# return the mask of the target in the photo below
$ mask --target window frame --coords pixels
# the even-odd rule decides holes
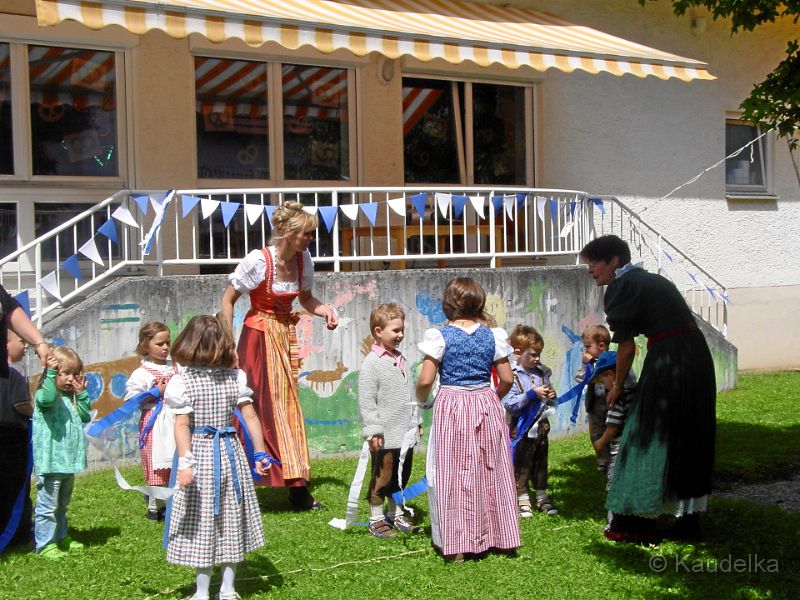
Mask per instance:
[[[524,89],[525,134],[525,182],[517,185],[524,187],[535,187],[539,171],[539,154],[536,150],[537,119],[536,108],[538,104],[539,85],[537,80],[527,81],[474,77],[466,73],[455,76],[448,76],[433,72],[409,70],[402,72],[402,78],[425,79],[452,82],[453,110],[455,115],[460,115],[463,108],[464,118],[455,121],[457,152],[459,167],[459,182],[429,182],[424,185],[439,186],[458,185],[475,187],[474,158],[475,149],[473,135],[474,126],[473,115],[473,85],[492,85],[520,87]],[[457,93],[459,83],[463,83],[463,100]],[[492,184],[480,184],[490,188]],[[404,178],[404,185],[419,185],[406,183]]]
[[[277,55],[266,55],[215,50],[203,43],[194,43],[190,48],[190,54],[193,60],[198,57],[259,62],[267,65],[267,113],[268,117],[269,179],[244,179],[200,178],[197,172],[198,142],[196,131],[192,141],[193,163],[195,167],[194,175],[198,187],[250,187],[254,186],[273,187],[326,187],[358,184],[359,178],[358,148],[360,140],[356,121],[359,91],[357,75],[358,68],[364,65],[360,62],[319,60],[303,56]],[[292,65],[342,69],[347,72],[348,99],[347,107],[348,117],[348,150],[349,174],[347,179],[325,180],[289,179],[285,176],[282,69],[283,64]],[[194,93],[195,101],[197,96],[195,86]]]
[[[727,157],[724,161],[725,168],[723,173],[726,199],[774,199],[773,187],[774,177],[773,173],[774,165],[774,136],[768,132],[760,138],[757,143],[760,154],[763,184],[737,184],[729,183],[727,177]],[[741,115],[737,113],[727,113],[725,121],[725,158],[727,154],[728,125],[741,125],[755,128],[757,138],[765,133],[759,125],[741,119]],[[747,154],[748,150],[743,150],[743,154]]]

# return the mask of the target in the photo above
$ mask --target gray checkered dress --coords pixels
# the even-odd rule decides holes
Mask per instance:
[[[191,444],[196,463],[194,484],[173,495],[167,542],[167,560],[172,563],[197,568],[207,568],[217,564],[242,562],[245,553],[265,545],[261,517],[247,460],[238,438],[235,434],[229,438],[233,444],[235,462],[242,493],[241,501],[237,501],[231,470],[231,466],[224,440],[220,438],[220,512],[214,516],[213,435],[192,434]],[[189,416],[192,430],[208,425],[219,429],[231,426],[233,408],[238,398],[237,371],[230,369],[189,367],[182,372],[186,395],[193,409]]]

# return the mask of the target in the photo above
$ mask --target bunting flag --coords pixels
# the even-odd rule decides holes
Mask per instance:
[[[91,260],[95,263],[101,266],[105,266],[102,258],[99,253],[94,237],[92,237],[78,249],[78,253],[79,252]]]
[[[31,318],[32,316],[30,305],[29,291],[25,290],[14,296],[14,299],[18,302],[20,306],[28,317]]]
[[[96,231],[109,239],[113,244],[118,244],[118,236],[116,226],[113,221],[114,220],[109,219]]]
[[[494,208],[495,213],[496,213],[503,207],[504,201],[504,197],[502,196],[492,196],[491,198],[491,202]]]
[[[426,208],[427,194],[424,192],[411,196],[411,201],[419,216],[420,220],[424,220],[426,216]]]
[[[448,219],[448,214],[449,208],[451,203],[452,195],[447,193],[434,193],[435,201],[438,208],[443,219]]]
[[[41,279],[39,283],[43,290],[55,298],[60,301],[61,300],[59,287],[58,285],[57,276],[55,271],[48,274]]]
[[[315,216],[317,212],[317,207],[315,206],[304,206],[303,208],[304,212],[313,216]]]
[[[271,227],[272,225],[272,218],[275,211],[277,207],[273,205],[265,205],[264,207],[264,211],[267,216],[267,217]]]
[[[328,233],[330,233],[333,229],[338,211],[336,206],[320,206],[319,211]]]
[[[453,215],[455,219],[461,219],[465,206],[467,202],[467,196],[459,195],[452,195]]]
[[[79,263],[78,259],[77,254],[73,254],[61,263],[61,267],[68,273],[80,282],[82,280]]]
[[[358,212],[359,204],[348,204],[346,205],[342,205],[339,207],[342,211],[346,217],[352,221],[356,221],[358,217]]]
[[[367,218],[370,222],[372,226],[375,226],[376,221],[378,204],[375,202],[369,202],[358,205],[361,207],[362,211]]]
[[[559,234],[559,238],[564,238],[568,236],[572,230],[575,224],[574,220],[570,220],[562,229]]]
[[[143,215],[145,215],[148,213],[148,209],[150,202],[150,195],[134,195],[132,197],[136,204],[139,208]]]
[[[221,201],[219,201],[203,198],[201,201],[201,208],[202,218],[207,219],[215,212]]]
[[[556,218],[557,220],[559,206],[558,205],[558,201],[552,198],[550,198],[548,202],[551,221],[555,224]]]
[[[150,194],[149,197],[150,203],[157,214],[161,210],[163,205],[167,198],[173,191],[166,191],[156,194]]]
[[[577,206],[578,204],[577,200],[572,200],[574,201],[570,201],[570,216],[573,217]]]
[[[604,204],[602,199],[600,198],[590,198],[591,201],[593,205],[597,206],[601,213],[602,214],[604,215],[606,211],[605,210]]]
[[[724,304],[728,304],[730,301],[730,299],[728,295],[724,293],[720,292],[719,294],[722,299],[724,303]]]
[[[717,296],[715,292],[712,287],[706,286],[705,285],[706,289],[713,299],[716,300],[717,298]]]
[[[223,221],[223,224],[226,229],[229,227],[230,223],[241,205],[239,203],[224,201],[220,203]]]
[[[663,249],[661,249],[661,251],[666,257],[670,262],[674,262],[674,260],[672,256]]]
[[[503,205],[505,209],[505,212],[508,218],[513,221],[514,219],[514,206],[516,198],[513,194],[508,196],[503,196]]]
[[[117,220],[130,226],[138,229],[139,226],[136,220],[133,216],[125,203],[122,203],[112,214],[112,218]]]
[[[200,198],[192,195],[181,195],[182,207],[182,218],[185,218],[195,207],[201,200]]]
[[[544,221],[544,209],[547,202],[546,198],[539,196],[535,196],[536,205],[536,209],[538,216],[541,221]]]
[[[141,244],[144,247],[143,254],[145,256],[149,255],[158,233],[159,229],[166,217],[168,208],[175,193],[173,189],[167,193],[167,194],[163,201],[155,211],[155,217],[150,229]]]
[[[518,210],[524,207],[526,199],[527,199],[528,195],[527,193],[518,193],[516,194],[515,194]]]
[[[406,203],[405,198],[401,197],[399,198],[387,199],[387,204],[391,210],[395,212],[398,216],[405,217],[406,215]]]
[[[246,216],[248,223],[252,226],[263,216],[264,212],[264,207],[261,205],[251,205],[245,204],[244,207]]]
[[[484,197],[479,195],[469,196],[469,200],[473,208],[482,220],[485,219],[485,208]]]
[[[688,271],[686,271],[689,276],[694,282],[694,283],[699,284],[699,282],[696,277],[693,273],[687,270]]]

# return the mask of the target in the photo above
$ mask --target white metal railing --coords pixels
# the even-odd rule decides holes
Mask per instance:
[[[598,234],[615,233],[630,242],[633,254],[639,253],[647,266],[668,276],[683,291],[694,311],[725,334],[727,296],[723,287],[614,197],[592,198],[582,191],[556,189],[418,186],[414,187],[373,187],[228,189],[123,190],[0,260],[0,281],[9,291],[31,290],[34,319],[40,324],[44,316],[78,298],[111,277],[133,271],[162,273],[168,265],[234,265],[249,251],[263,247],[269,242],[271,210],[285,201],[298,200],[318,216],[319,223],[311,253],[317,268],[339,271],[464,266],[497,267],[533,258],[550,257],[573,263],[583,245]],[[153,239],[149,254],[142,250],[160,213],[164,218]],[[117,242],[98,230],[112,228]]]

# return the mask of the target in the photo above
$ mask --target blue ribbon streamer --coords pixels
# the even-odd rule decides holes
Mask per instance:
[[[30,480],[33,465],[32,444],[32,424],[28,425],[28,453],[26,471],[26,476],[23,481],[12,508],[11,514],[5,528],[0,536],[0,554],[4,551],[15,535],[19,526],[24,508],[27,491],[27,484]]]
[[[160,412],[161,412],[163,405],[163,399],[159,399],[153,409],[147,422],[141,432],[139,438],[139,448],[142,449],[145,444],[145,437],[152,429]]]
[[[266,458],[268,463],[281,465],[281,462],[270,455],[266,452],[255,452],[253,440],[247,427],[241,410],[236,406],[234,409],[234,415],[239,422],[243,440],[245,453],[249,467],[253,475],[254,481],[260,481],[261,477],[257,473],[255,469],[255,463]]]
[[[516,435],[511,444],[512,451],[515,455],[516,447],[527,434],[536,419],[544,407],[540,398],[534,403],[529,403],[517,418],[516,429]]]
[[[403,504],[404,501],[408,501],[426,492],[429,486],[427,478],[423,475],[422,479],[416,482],[400,491],[393,493],[392,496],[393,501],[398,505]]]
[[[142,402],[154,399],[153,394],[148,390],[135,395],[116,410],[91,424],[86,430],[86,434],[93,437],[100,437],[104,430],[128,418],[139,409]]]
[[[242,491],[239,481],[238,471],[236,465],[234,450],[231,437],[236,435],[235,427],[231,426],[221,428],[217,428],[207,425],[199,428],[195,428],[191,431],[193,435],[213,435],[213,470],[214,492],[214,515],[216,516],[220,514],[221,492],[221,462],[220,439],[224,441],[228,458],[230,463],[234,489],[237,498],[237,502],[241,502]]]

